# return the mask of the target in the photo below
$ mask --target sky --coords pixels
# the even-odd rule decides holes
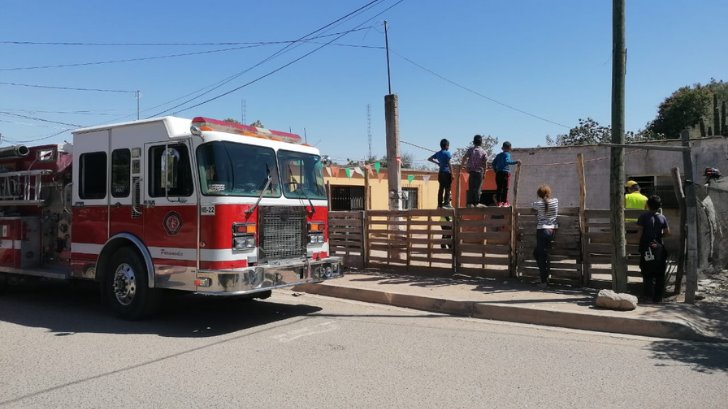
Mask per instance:
[[[488,134],[519,147],[545,146],[545,137],[566,133],[582,118],[592,117],[604,126],[611,123],[612,1],[602,0],[449,0],[350,0],[186,1],[1,0],[3,19],[0,30],[0,145],[59,143],[72,140],[71,128],[135,120],[139,90],[139,118],[167,115],[261,121],[266,128],[297,133],[338,162],[386,154],[384,100],[388,90],[384,21],[388,23],[392,93],[398,94],[401,149],[422,166],[443,137],[450,140],[452,150],[469,145],[474,134]],[[678,87],[727,79],[728,3],[724,0],[626,0],[627,75],[626,80],[626,130],[637,131],[656,116],[658,105]]]

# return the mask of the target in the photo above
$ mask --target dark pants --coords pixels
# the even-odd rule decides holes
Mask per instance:
[[[645,260],[645,255],[649,246],[645,244],[640,245],[640,269],[643,276],[643,296],[652,299],[653,302],[661,302],[664,294],[666,269],[667,265],[667,253],[663,244],[656,243],[651,249],[654,260],[649,261]]]
[[[438,175],[439,188],[438,191],[438,202],[437,207],[439,208],[445,205],[450,203],[451,186],[452,182],[452,177],[451,173],[447,172],[439,172]]]
[[[476,205],[480,202],[481,188],[483,179],[483,175],[482,171],[469,171],[469,179],[468,183],[469,189],[467,193],[467,204],[472,205]]]
[[[500,171],[496,173],[495,182],[496,180],[496,203],[506,203],[508,200],[508,193],[510,173]]]
[[[448,225],[444,225],[440,228],[443,230],[442,239],[447,240],[451,239],[452,237],[451,233],[452,227]],[[453,247],[449,244],[442,243],[441,245],[440,245],[442,249],[449,248]]]
[[[554,229],[537,229],[536,238],[536,247],[533,253],[539,268],[541,283],[546,283],[550,273],[550,258],[549,253],[554,237]]]

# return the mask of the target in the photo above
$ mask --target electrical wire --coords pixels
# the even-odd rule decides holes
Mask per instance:
[[[53,86],[34,84],[29,84],[9,82],[0,82],[0,85],[5,85],[37,88],[50,89],[68,90],[81,91],[102,92],[111,93],[129,93],[133,94],[138,91],[121,90],[107,89],[89,88],[71,87]]]
[[[43,122],[63,125],[67,126],[78,127],[82,127],[83,125],[62,122],[49,120],[42,118],[13,113],[4,111],[0,111],[0,115],[1,114],[18,117]]]
[[[290,48],[298,47],[302,41],[306,40],[315,39],[313,35],[346,20],[384,0],[373,0],[353,11],[313,31],[302,36],[255,64],[212,85],[203,88],[199,90],[200,94],[193,97],[176,105],[154,114],[149,117],[158,116],[181,107],[217,89],[250,71],[286,52]],[[337,34],[336,38],[340,38],[344,33],[354,32],[354,30],[350,30]],[[361,27],[356,27],[356,29],[364,29]],[[207,88],[210,88],[203,92],[201,92]],[[193,108],[189,106],[187,109]],[[205,103],[211,101],[207,100]],[[161,105],[167,105],[166,103]]]
[[[470,88],[449,79],[434,71],[429,69],[400,54],[393,50],[392,53],[413,65],[455,86],[480,97],[507,108],[512,110],[549,123],[568,129],[572,128],[563,124],[526,111],[490,97]]]
[[[191,52],[166,55],[142,57],[123,59],[77,63],[37,66],[22,67],[0,68],[0,71],[12,71],[63,68],[97,65],[134,62],[162,59],[177,58],[198,55],[218,53],[258,47],[269,45],[284,44],[294,43],[295,41],[284,41],[266,42],[252,43],[247,45],[211,50]],[[335,34],[327,34],[329,35],[316,37],[320,38],[332,36]],[[362,27],[360,30],[366,29]]]

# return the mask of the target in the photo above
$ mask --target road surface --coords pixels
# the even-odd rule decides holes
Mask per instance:
[[[728,408],[728,346],[574,331],[476,320],[281,291],[264,302],[183,296],[169,298],[161,314],[144,322],[125,322],[109,316],[93,291],[54,284],[17,287],[0,298],[0,408],[163,408],[187,407],[340,408],[548,408],[619,407],[662,408],[681,407]]]

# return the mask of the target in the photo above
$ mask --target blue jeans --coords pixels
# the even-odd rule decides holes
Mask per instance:
[[[541,282],[546,283],[550,273],[550,260],[549,253],[554,237],[554,229],[537,229],[536,238],[536,247],[533,254],[537,262],[539,269]]]

